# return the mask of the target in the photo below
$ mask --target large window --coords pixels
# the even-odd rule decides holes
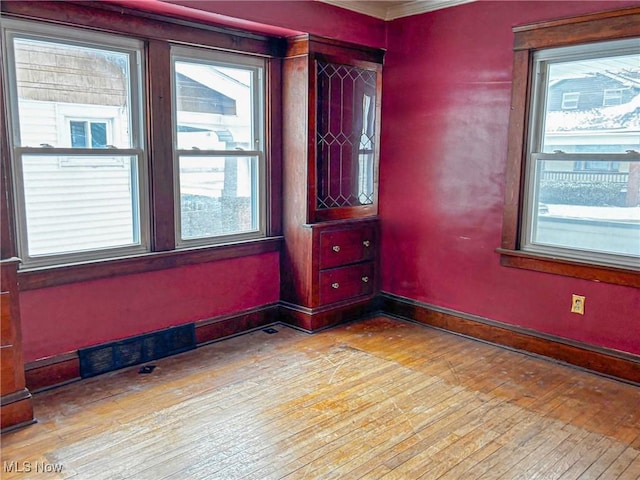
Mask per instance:
[[[174,46],[172,50],[174,113],[174,146],[176,181],[176,239],[178,246],[199,245],[223,240],[255,238],[264,235],[264,181],[265,165],[264,152],[263,91],[264,61],[257,58]]]
[[[640,258],[640,38],[623,41],[541,50],[534,54],[534,79],[527,164],[526,213],[522,244],[524,250],[625,266],[637,265]],[[629,86],[630,92],[618,106],[603,106],[602,97],[609,98],[611,85]],[[572,112],[566,112],[566,89],[579,89],[580,102],[574,104]],[[577,164],[585,167],[579,173],[573,170]],[[557,108],[558,99],[562,94],[562,106]],[[612,164],[617,166],[617,171],[610,174]]]
[[[640,266],[640,33],[637,8],[579,18],[581,29],[575,31],[572,19],[515,28],[515,60],[509,138],[509,155],[501,263],[506,265],[628,285],[637,285]]]
[[[12,132],[10,139],[16,210],[18,251],[25,267],[41,266],[140,253],[148,249],[148,227],[145,148],[143,140],[142,93],[143,46],[138,41],[93,33],[89,39],[82,31],[17,22],[4,22],[3,36],[7,61],[5,68]]]
[[[36,2],[1,2],[2,76],[0,131],[1,164],[0,177],[0,248],[3,258],[19,256],[22,289],[38,288],[108,276],[128,274],[277,251],[281,243],[280,120],[280,41],[272,37],[158,16],[150,19],[133,9],[97,2],[93,5],[66,2],[63,9],[44,9]]]

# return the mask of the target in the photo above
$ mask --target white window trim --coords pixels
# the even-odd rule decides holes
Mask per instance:
[[[640,153],[631,151],[625,154],[568,154],[560,151],[550,154],[541,153],[542,141],[544,134],[544,120],[542,116],[545,112],[547,79],[546,81],[545,63],[552,61],[580,60],[600,57],[604,54],[613,55],[640,49],[640,37],[579,46],[551,48],[534,52],[532,78],[537,80],[533,84],[529,123],[530,127],[527,145],[525,184],[523,203],[523,222],[520,239],[522,251],[582,262],[607,266],[628,267],[636,269],[640,266],[640,258],[635,256],[598,252],[575,248],[537,244],[532,241],[533,220],[539,207],[537,187],[538,183],[536,176],[538,172],[535,165],[540,160],[564,160],[572,162],[594,160],[604,161],[635,162],[640,161]]]
[[[71,148],[70,129],[70,121],[101,122],[107,123],[107,144],[114,146],[122,144],[118,122],[119,114],[119,108],[114,106],[88,105],[75,104],[71,105],[61,105],[57,108],[56,113],[58,132],[58,145]]]
[[[144,63],[144,44],[136,39],[115,35],[92,32],[89,39],[86,30],[57,26],[35,22],[1,18],[0,27],[5,69],[3,74],[8,101],[9,146],[13,176],[14,199],[16,214],[16,230],[17,246],[23,269],[36,268],[123,257],[149,252],[149,219],[147,154],[144,142],[144,127],[145,121],[143,105],[144,93],[143,81]],[[120,51],[130,54],[131,62],[129,66],[131,144],[130,148],[100,149],[70,148],[70,141],[63,142],[69,147],[33,147],[21,145],[17,85],[13,47],[13,38],[22,38],[64,43]],[[131,175],[134,210],[133,222],[139,226],[134,236],[139,240],[133,244],[55,254],[29,255],[22,161],[24,155],[49,156],[81,156],[85,159],[92,157],[100,158],[112,153],[114,157],[132,156],[137,169]]]
[[[174,152],[174,195],[175,217],[175,245],[177,249],[204,246],[211,246],[258,239],[266,237],[267,211],[267,194],[265,144],[265,109],[266,91],[265,76],[266,64],[263,58],[242,54],[236,54],[195,47],[192,48],[172,45],[171,50],[172,112],[172,125]],[[177,148],[177,127],[178,117],[175,79],[176,75],[175,66],[176,61],[199,62],[220,66],[235,67],[252,70],[253,88],[251,95],[254,150],[182,150]],[[179,161],[181,156],[198,157],[235,157],[239,158],[256,157],[255,165],[257,170],[254,174],[252,180],[254,192],[253,197],[254,204],[252,209],[257,215],[255,230],[235,234],[184,239],[182,235],[180,184],[180,168]]]
[[[622,104],[623,90],[625,89],[619,88],[614,89],[605,89],[603,93],[603,106],[614,106]],[[611,103],[611,100],[615,100],[615,103]]]
[[[562,103],[561,108],[564,110],[570,110],[578,108],[580,93],[578,92],[565,92],[562,96]]]

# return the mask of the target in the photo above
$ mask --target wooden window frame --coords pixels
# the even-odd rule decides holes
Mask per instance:
[[[148,168],[150,224],[150,252],[137,255],[21,270],[19,274],[21,290],[28,290],[102,278],[152,271],[219,260],[279,251],[282,243],[281,123],[281,60],[285,47],[284,39],[189,20],[172,18],[107,3],[54,1],[46,2],[13,1],[0,3],[1,14],[6,18],[36,21],[100,32],[124,35],[144,41],[146,45],[146,143],[148,147]],[[265,237],[246,241],[178,249],[175,244],[174,175],[171,116],[165,113],[171,111],[170,44],[196,45],[217,50],[256,55],[266,59],[265,78],[265,102],[266,218]],[[1,155],[2,166],[0,204],[0,258],[9,258],[17,255],[14,200],[12,196],[12,178],[8,155]],[[6,114],[7,99],[0,90],[0,142],[4,152],[9,147]]]
[[[600,265],[522,251],[520,244],[523,214],[525,179],[525,164],[532,83],[533,54],[536,50],[635,37],[640,37],[640,7],[634,7],[527,25],[514,27],[514,54],[511,111],[509,121],[505,196],[501,247],[497,249],[502,266],[512,267],[626,286],[640,287],[640,270]]]
[[[129,137],[112,148],[95,148],[85,145],[80,147],[72,145],[69,130],[70,121],[77,119],[89,126],[92,113],[98,116],[106,112],[110,116],[117,117],[117,108],[101,105],[89,108],[79,103],[56,104],[53,122],[57,128],[57,141],[51,141],[55,145],[38,144],[37,129],[20,127],[20,140],[16,129],[25,122],[24,112],[17,97],[7,105],[7,110],[12,112],[13,137],[12,150],[12,178],[18,250],[22,261],[21,268],[54,267],[63,264],[137,255],[148,251],[148,215],[147,161],[143,135],[145,114],[143,109],[144,89],[141,82],[144,68],[144,44],[139,39],[95,32],[90,39],[85,39],[85,33],[80,30],[50,25],[43,22],[29,22],[11,19],[3,23],[7,40],[7,92],[17,92],[19,88],[18,59],[18,42],[29,41],[35,37],[51,48],[72,49],[76,52],[91,45],[104,52],[121,52],[122,57],[127,59],[129,69],[124,78],[129,120],[123,121],[130,133]],[[30,237],[28,233],[30,216],[27,204],[29,192],[28,160],[49,161],[60,166],[62,160],[88,162],[95,165],[101,160],[109,157],[116,158],[130,166],[127,181],[133,185],[127,203],[132,206],[127,219],[131,225],[128,239],[90,249],[66,251],[62,248],[50,249],[45,253],[34,252],[37,242],[47,238],[47,234],[42,232]],[[100,177],[100,172],[94,170],[91,175],[76,179],[80,188],[87,188],[86,179]],[[102,221],[100,214],[93,212],[92,221]],[[110,120],[105,116],[103,123],[109,127]],[[35,215],[42,215],[42,211],[35,207]],[[69,228],[79,224],[71,222]]]

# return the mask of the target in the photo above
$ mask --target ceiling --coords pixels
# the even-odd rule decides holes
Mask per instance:
[[[371,0],[367,1],[355,0],[318,0],[320,1],[381,19],[385,20],[389,20],[427,12],[471,2],[472,0]]]

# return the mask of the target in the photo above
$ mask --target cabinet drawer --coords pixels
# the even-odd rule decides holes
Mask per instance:
[[[320,268],[322,269],[346,265],[374,258],[376,249],[375,240],[375,231],[373,226],[328,231],[320,233]]]
[[[374,273],[373,262],[369,262],[363,264],[331,269],[320,272],[320,303],[327,304],[363,295],[372,294],[374,287]]]

